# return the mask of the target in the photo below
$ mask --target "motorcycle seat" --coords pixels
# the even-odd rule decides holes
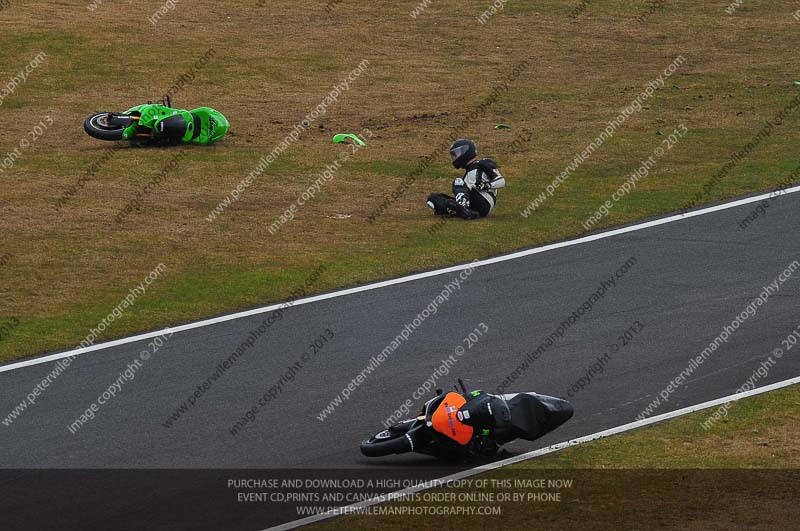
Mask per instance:
[[[547,430],[543,428],[547,425],[547,411],[544,405],[538,400],[530,395],[520,393],[513,398],[507,403],[511,414],[511,424],[516,436],[523,439],[530,440],[534,440],[542,436]]]

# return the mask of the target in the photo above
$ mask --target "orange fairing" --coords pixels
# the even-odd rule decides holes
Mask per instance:
[[[459,394],[454,392],[450,392],[446,396],[432,416],[432,425],[433,429],[442,434],[453,439],[462,445],[466,444],[471,440],[473,433],[473,428],[463,423],[456,418],[456,413],[466,402],[465,398]]]

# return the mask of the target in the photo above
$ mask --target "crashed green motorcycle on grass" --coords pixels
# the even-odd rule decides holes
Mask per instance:
[[[148,103],[136,106],[122,113],[104,112],[92,114],[84,121],[84,130],[92,137],[100,140],[111,141],[127,140],[140,145],[171,145],[181,143],[189,143],[201,145],[208,145],[220,140],[226,135],[230,128],[230,124],[224,115],[218,111],[209,107],[200,107],[190,111],[171,108],[171,103],[168,98],[161,104]]]

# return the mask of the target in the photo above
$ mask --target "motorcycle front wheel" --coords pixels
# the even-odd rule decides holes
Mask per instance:
[[[124,116],[116,113],[104,112],[91,115],[84,121],[84,130],[92,137],[100,140],[109,141],[117,141],[122,140],[124,130],[130,123],[130,116],[127,120],[127,125],[125,125],[126,120],[120,119]]]
[[[361,453],[368,457],[377,457],[395,454],[400,454],[414,451],[412,442],[407,433],[410,422],[408,428],[402,425],[398,425],[383,431],[362,442],[360,446]]]

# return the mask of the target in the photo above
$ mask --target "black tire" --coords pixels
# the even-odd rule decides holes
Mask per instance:
[[[121,140],[125,127],[118,123],[113,123],[111,120],[115,113],[103,112],[91,115],[84,121],[84,130],[92,137],[100,140],[109,141],[117,141]]]
[[[390,429],[382,431],[369,439],[361,443],[360,447],[362,454],[368,457],[379,457],[388,455],[405,453],[413,451],[413,447],[412,443],[406,435],[407,431],[398,432]]]

